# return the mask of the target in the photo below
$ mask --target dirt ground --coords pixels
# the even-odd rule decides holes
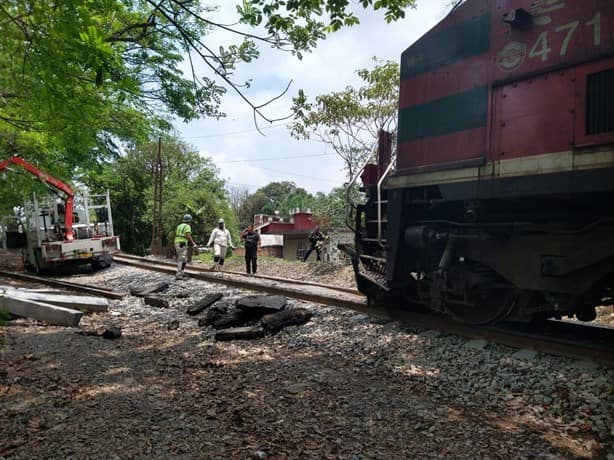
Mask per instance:
[[[614,370],[589,362],[538,354],[488,343],[477,343],[450,334],[410,329],[396,323],[385,323],[349,311],[291,300],[290,307],[302,307],[314,312],[310,322],[255,341],[215,342],[212,328],[198,326],[198,317],[187,316],[185,308],[211,291],[222,292],[229,302],[252,292],[195,280],[173,281],[171,276],[124,266],[116,266],[94,273],[83,272],[70,280],[128,292],[128,288],[167,280],[171,286],[164,294],[171,304],[167,310],[148,306],[139,298],[128,296],[112,302],[108,313],[84,315],[79,328],[54,327],[28,319],[17,319],[0,328],[0,459],[64,458],[83,459],[166,458],[297,459],[516,458],[521,459],[614,458]],[[340,281],[342,275],[327,274],[324,266],[295,263],[291,267],[272,261],[276,276],[286,276],[292,269],[306,277],[317,273],[321,281]],[[112,323],[122,328],[122,337],[112,341],[83,331],[101,331]]]

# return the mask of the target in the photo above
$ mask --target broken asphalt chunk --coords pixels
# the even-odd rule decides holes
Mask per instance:
[[[243,340],[249,340],[264,337],[265,333],[261,327],[257,326],[250,326],[246,327],[238,327],[218,330],[215,335],[215,340],[220,341]]]
[[[293,325],[301,325],[307,323],[311,318],[313,314],[309,310],[302,308],[294,308],[263,316],[261,320],[261,324],[264,330],[269,333],[274,333],[285,327]]]
[[[143,297],[147,295],[152,294],[166,290],[169,286],[169,284],[165,282],[160,282],[155,284],[147,286],[137,286],[139,287],[132,286],[129,288],[130,294],[134,296]]]
[[[223,297],[223,293],[212,293],[199,300],[193,305],[192,305],[187,309],[186,313],[193,316],[198,314]]]
[[[236,300],[236,304],[237,308],[246,311],[250,311],[252,315],[260,316],[271,313],[275,313],[285,309],[287,302],[286,297],[278,295],[266,296],[268,295],[257,295],[253,296],[247,296]]]

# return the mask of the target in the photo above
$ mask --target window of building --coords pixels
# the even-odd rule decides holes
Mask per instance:
[[[307,248],[304,242],[299,242],[297,245],[297,259],[301,260],[304,259],[305,255],[307,251]]]

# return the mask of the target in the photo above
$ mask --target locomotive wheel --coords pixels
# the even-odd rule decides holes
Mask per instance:
[[[463,323],[473,325],[485,325],[500,321],[510,316],[513,311],[516,304],[512,289],[508,287],[477,287],[471,290],[471,299],[474,301],[470,304],[450,303],[446,304],[446,309],[451,316]]]

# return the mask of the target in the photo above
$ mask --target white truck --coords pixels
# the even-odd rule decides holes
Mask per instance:
[[[112,255],[120,250],[119,236],[114,235],[110,201],[108,192],[104,195],[93,195],[85,194],[76,196],[71,187],[47,174],[19,157],[14,156],[0,163],[0,171],[6,170],[11,165],[19,166],[36,176],[56,191],[55,195],[39,198],[34,194],[32,202],[24,204],[25,221],[23,227],[26,237],[25,245],[22,249],[24,264],[38,273],[51,270],[56,267],[90,263],[95,268],[101,268],[111,263]]]

